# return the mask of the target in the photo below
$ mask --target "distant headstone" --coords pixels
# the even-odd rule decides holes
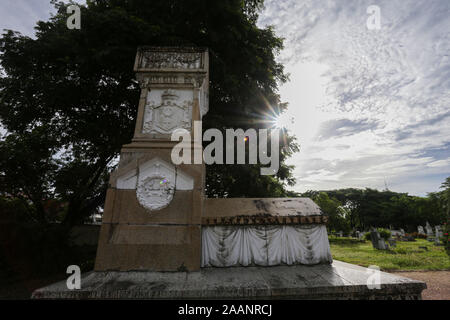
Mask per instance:
[[[405,237],[405,233],[404,229],[400,229],[401,235],[403,237]]]
[[[443,232],[441,231],[441,227],[439,226],[435,226],[435,243],[437,246],[441,245],[440,240],[442,236],[443,238]]]
[[[421,235],[425,234],[424,228],[421,226],[416,227],[418,228],[418,234],[423,234]]]
[[[401,235],[401,231],[397,230],[390,230],[392,236],[400,236]]]
[[[431,226],[427,221],[426,223],[426,228],[425,226],[427,236],[427,240],[431,242],[435,241],[435,235]]]
[[[343,231],[339,231],[338,234],[339,237],[343,237]]]
[[[434,242],[435,240],[435,245],[439,246],[440,244],[440,239],[439,234],[437,231],[435,234]]]
[[[427,221],[426,223],[426,228],[425,226],[427,236],[431,235],[432,237],[433,233],[433,230],[431,226]]]

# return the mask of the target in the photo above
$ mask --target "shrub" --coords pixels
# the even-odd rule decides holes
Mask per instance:
[[[415,239],[419,238],[420,239],[426,239],[427,237],[427,235],[418,233],[419,232],[411,232],[413,233],[408,233],[404,235],[407,237],[411,237]]]
[[[386,240],[390,238],[391,237],[391,233],[390,230],[382,228],[377,228],[377,230],[379,233],[381,238],[385,239]],[[371,239],[371,234],[372,233],[368,232],[364,235],[364,239],[370,241]]]
[[[33,223],[4,222],[0,224],[0,273],[4,273],[8,274],[8,278],[19,278],[24,279],[39,276],[44,276],[55,274],[65,273],[67,266],[74,264],[79,265],[83,271],[87,271],[93,267],[93,260],[95,257],[95,248],[86,247],[79,247],[71,245],[67,229],[60,225],[41,225]]]
[[[378,232],[379,232],[381,237],[386,240],[390,238],[391,238],[391,231],[387,229],[381,228],[377,228]]]

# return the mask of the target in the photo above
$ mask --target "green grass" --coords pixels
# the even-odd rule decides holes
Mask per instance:
[[[390,250],[377,250],[373,248],[370,241],[361,241],[350,238],[343,238],[329,237],[331,252],[334,259],[366,267],[370,265],[375,265],[381,268],[381,270],[402,270],[406,271],[417,270],[450,270],[450,259],[442,246],[435,246],[433,242],[429,242],[423,239],[418,239],[414,242],[403,242],[397,241],[397,247]],[[420,247],[427,247],[428,251],[418,248]]]

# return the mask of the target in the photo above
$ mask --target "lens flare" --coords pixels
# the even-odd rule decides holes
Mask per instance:
[[[274,126],[275,128],[286,129],[292,129],[292,128],[294,124],[294,119],[293,117],[286,114],[287,113],[282,113],[277,117],[275,118],[273,127]]]

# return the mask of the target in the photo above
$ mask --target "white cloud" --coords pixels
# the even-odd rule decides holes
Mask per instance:
[[[436,191],[446,175],[450,175],[450,164],[447,160],[450,152],[450,63],[449,59],[450,45],[450,2],[446,0],[439,1],[395,0],[372,1],[291,0],[282,2],[274,0],[268,2],[259,23],[263,25],[274,25],[278,34],[286,39],[286,48],[280,58],[291,74],[292,81],[281,89],[282,98],[290,103],[289,113],[295,116],[296,122],[292,127],[292,132],[299,137],[302,147],[301,152],[293,157],[289,162],[296,165],[295,173],[298,179],[296,190],[354,187],[385,187],[385,180],[396,191],[408,191],[413,194],[423,194],[428,191]],[[374,4],[381,8],[381,30],[367,30],[367,7]],[[426,191],[422,186],[431,187]]]
[[[448,159],[435,161],[428,163],[427,162],[427,166],[432,167],[448,167],[450,164],[450,158]]]

